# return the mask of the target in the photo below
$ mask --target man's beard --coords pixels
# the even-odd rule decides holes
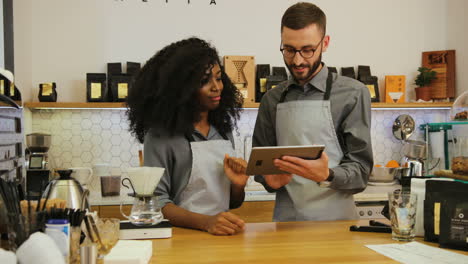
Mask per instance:
[[[298,82],[309,82],[312,77],[321,64],[322,53],[320,53],[320,55],[317,61],[312,65],[307,64],[293,65],[288,65],[285,61],[285,63],[287,67],[294,79]],[[304,67],[308,68],[308,74],[304,77],[298,78],[294,73],[293,69],[292,69],[294,66],[299,67]]]

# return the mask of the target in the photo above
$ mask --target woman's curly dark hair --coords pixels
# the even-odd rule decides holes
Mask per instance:
[[[197,99],[197,94],[207,76],[207,72],[216,64],[221,65],[219,57],[215,48],[205,41],[198,38],[189,38],[171,44],[156,53],[142,68],[136,77],[127,99],[128,109],[127,113],[130,124],[130,132],[142,143],[147,132],[152,128],[164,128],[172,135],[179,134],[191,134],[194,128],[193,124],[200,120],[201,108]],[[221,67],[221,77],[224,88],[222,92],[219,106],[208,114],[208,122],[216,128],[222,135],[232,131],[239,117],[243,101],[242,96]]]

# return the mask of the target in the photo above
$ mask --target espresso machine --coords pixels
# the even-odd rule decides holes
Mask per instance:
[[[50,174],[48,158],[48,152],[51,142],[51,135],[43,133],[26,134],[26,195],[29,195],[29,199],[38,199],[41,195],[47,185],[49,181]]]

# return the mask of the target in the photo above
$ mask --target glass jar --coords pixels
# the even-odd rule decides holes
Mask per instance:
[[[452,170],[454,174],[464,175],[468,175],[468,124],[460,124],[458,125],[453,125],[453,137],[452,160]]]
[[[452,107],[451,112],[451,119],[454,121],[468,121],[468,91],[466,91],[460,95],[455,101]]]

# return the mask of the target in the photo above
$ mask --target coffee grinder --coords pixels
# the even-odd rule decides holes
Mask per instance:
[[[51,142],[51,135],[43,133],[34,133],[26,135],[26,143],[27,147],[26,152],[26,194],[29,195],[30,199],[38,199],[41,195],[47,185],[49,181],[50,173],[48,161],[48,152]]]

